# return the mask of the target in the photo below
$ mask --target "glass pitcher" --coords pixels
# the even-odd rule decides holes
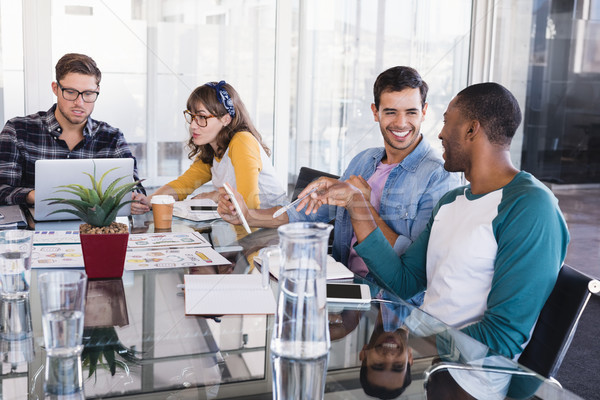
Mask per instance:
[[[263,271],[278,268],[279,292],[271,345],[272,354],[286,358],[306,360],[315,359],[327,355],[330,345],[326,301],[326,272],[328,240],[332,226],[324,223],[291,223],[278,228],[280,240],[279,247],[268,247],[260,251]],[[275,263],[275,255],[279,255],[279,262]]]

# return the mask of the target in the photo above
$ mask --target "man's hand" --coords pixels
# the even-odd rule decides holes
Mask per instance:
[[[237,212],[229,196],[226,192],[224,188],[218,188],[218,206],[217,210],[219,214],[225,221],[236,225],[240,225],[242,224]],[[232,188],[235,197],[245,218],[248,219],[249,215],[247,206],[241,194]]]
[[[35,190],[32,190],[27,194],[26,198],[26,202],[27,204],[34,205],[35,203]]]
[[[368,202],[370,202],[371,190],[372,190],[370,186],[366,180],[361,176],[359,176],[351,175],[349,179],[345,182],[349,183],[359,189],[363,194],[363,195]]]
[[[300,198],[308,193],[315,188],[317,189],[308,197],[299,203],[296,210],[300,211],[306,206],[306,214],[317,212],[318,208],[325,204],[343,207],[347,209],[351,215],[356,213],[355,211],[359,208],[363,209],[368,207],[367,203],[361,190],[349,183],[326,177],[321,177],[308,185],[298,196]]]
[[[131,203],[131,214],[143,214],[151,210],[149,198],[144,195],[140,193],[134,192],[132,196],[133,203]]]

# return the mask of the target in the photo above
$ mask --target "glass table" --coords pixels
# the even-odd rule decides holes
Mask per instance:
[[[273,316],[255,315],[233,315],[217,317],[186,316],[184,312],[184,296],[178,285],[182,283],[184,274],[258,273],[252,259],[261,248],[279,242],[275,229],[254,229],[248,236],[243,229],[218,220],[200,223],[174,219],[173,231],[199,231],[232,263],[226,266],[125,272],[121,280],[90,281],[88,288],[84,338],[85,348],[81,359],[48,362],[44,349],[37,281],[38,270],[32,270],[30,299],[7,312],[3,300],[0,318],[3,330],[13,317],[31,324],[32,335],[20,341],[1,340],[2,362],[0,381],[3,399],[44,399],[44,382],[49,383],[59,373],[70,379],[82,381],[86,398],[171,399],[262,399],[272,398],[272,377],[269,345]],[[405,399],[507,398],[574,399],[578,397],[507,359],[494,354],[488,348],[357,276],[354,281],[369,284],[374,298],[365,309],[331,308],[328,316],[332,341],[327,363],[325,399],[356,399],[367,398],[385,389]],[[153,232],[151,216],[135,216],[129,220],[132,233]],[[272,289],[277,293],[277,282],[271,281]]]

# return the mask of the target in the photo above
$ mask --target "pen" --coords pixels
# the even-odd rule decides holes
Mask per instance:
[[[289,209],[297,205],[298,204],[317,190],[317,187],[315,187],[302,197],[297,199],[291,203],[283,207],[278,210],[273,214],[273,218],[276,218],[281,215]]]

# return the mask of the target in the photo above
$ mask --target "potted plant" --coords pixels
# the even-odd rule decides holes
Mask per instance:
[[[73,214],[85,222],[80,225],[80,237],[86,273],[89,279],[122,278],[129,233],[126,224],[115,222],[118,211],[133,200],[124,201],[124,197],[134,189],[141,181],[118,185],[127,175],[116,179],[103,190],[103,182],[108,173],[118,168],[110,169],[102,175],[100,179],[96,181],[96,171],[94,166],[94,175],[84,172],[92,180],[89,188],[79,184],[61,185],[57,191],[73,194],[77,198],[50,198],[51,204],[62,204],[71,207],[54,211],[53,213],[66,212]]]

